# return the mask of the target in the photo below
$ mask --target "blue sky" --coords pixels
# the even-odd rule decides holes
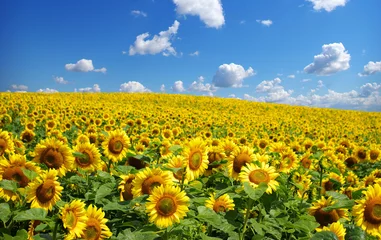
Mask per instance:
[[[312,106],[381,111],[381,36],[378,31],[381,20],[381,2],[377,0],[235,0],[177,0],[51,1],[3,0],[0,9],[0,91],[57,92],[162,92],[239,98],[252,101],[263,101]]]

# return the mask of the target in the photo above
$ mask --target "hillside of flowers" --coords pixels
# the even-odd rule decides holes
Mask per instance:
[[[234,99],[167,94],[79,93],[0,93],[0,239],[10,240],[33,239],[85,239],[142,240],[165,239],[244,240],[325,239],[330,240],[367,239],[372,240],[381,239],[381,113],[313,108],[252,102]]]

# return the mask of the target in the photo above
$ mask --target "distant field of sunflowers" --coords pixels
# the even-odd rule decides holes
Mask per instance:
[[[250,102],[242,100],[162,94],[127,94],[117,93],[79,94],[0,93],[0,239],[10,240],[33,239],[101,239],[128,240],[177,239],[231,240],[292,239],[381,239],[381,113],[335,110]]]

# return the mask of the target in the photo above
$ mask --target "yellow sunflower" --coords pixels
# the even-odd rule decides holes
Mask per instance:
[[[205,142],[200,138],[196,138],[192,140],[191,140],[184,149],[183,152],[184,161],[186,168],[186,179],[189,181],[196,179],[203,174],[208,167],[208,149]]]
[[[31,220],[29,224],[28,231],[28,238],[26,239],[30,240],[34,240],[35,239],[34,237],[37,233],[36,234],[35,228],[42,223],[41,221],[37,220]]]
[[[31,208],[42,208],[47,210],[51,210],[58,200],[60,200],[63,188],[58,181],[58,176],[57,178],[58,171],[54,169],[49,169],[42,174],[29,184],[29,186],[27,189],[27,203],[31,202]]]
[[[324,194],[327,192],[325,191],[331,191],[335,190],[334,187],[334,183],[336,183],[332,180],[334,180],[338,182],[342,185],[345,183],[345,179],[343,178],[344,177],[333,172],[330,172],[328,176],[322,180],[322,186],[321,193]]]
[[[34,130],[25,129],[20,135],[21,142],[22,141],[26,143],[27,143],[31,142],[34,139],[35,135],[36,134],[32,131]]]
[[[209,164],[207,170],[206,169],[206,174],[210,175],[211,174],[213,169],[221,168],[223,166],[220,164],[216,164],[218,165],[212,164],[212,163],[220,161],[226,159],[226,157],[225,153],[222,148],[217,146],[214,146],[210,148],[208,154],[208,160]]]
[[[73,166],[74,168],[78,168],[78,167],[84,170],[91,171],[96,171],[96,170],[101,168],[101,155],[99,151],[96,147],[95,145],[88,143],[90,142],[86,142],[84,143],[80,143],[75,146],[73,150],[75,152],[77,152],[83,154],[83,157],[75,157],[74,163]]]
[[[205,206],[209,208],[214,210],[216,212],[225,212],[230,210],[234,210],[235,205],[233,200],[232,200],[228,194],[225,194],[215,199],[215,194],[211,194],[210,198],[205,202]]]
[[[183,177],[184,164],[183,157],[179,155],[177,156],[173,156],[166,165],[167,166],[165,167],[179,169],[175,172],[172,172],[174,182],[181,182]],[[184,179],[184,183],[187,184],[189,180],[185,179]]]
[[[370,149],[369,154],[370,161],[375,162],[379,160],[380,160],[381,156],[381,152],[380,150],[381,148],[378,146],[373,144]]]
[[[81,237],[82,239],[89,240],[98,240],[107,239],[111,237],[112,233],[106,224],[108,220],[108,219],[105,218],[105,214],[102,210],[102,208],[97,209],[97,207],[92,205],[90,205],[87,209],[86,213],[87,217],[86,226]]]
[[[355,205],[353,209],[353,216],[355,216],[355,223],[368,233],[375,236],[381,238],[381,188],[380,184],[376,184],[373,186],[369,186],[367,190],[363,192],[365,195],[365,199],[357,200]]]
[[[367,160],[368,156],[366,148],[362,146],[358,147],[357,146],[354,150],[354,155],[358,160],[359,161],[361,162]]]
[[[6,131],[2,131],[0,128],[0,156],[3,156],[5,152],[6,153],[8,154],[13,153],[14,149],[14,145],[12,140],[10,137],[10,133]]]
[[[126,155],[129,147],[129,143],[130,141],[127,135],[123,130],[119,129],[113,131],[111,131],[105,141],[102,142],[102,148],[103,146],[105,156],[112,160],[113,162],[117,162],[122,160]]]
[[[261,182],[263,182],[267,183],[268,187],[266,190],[266,193],[271,194],[273,190],[274,192],[279,185],[279,183],[275,180],[279,175],[279,173],[277,173],[275,168],[263,162],[261,162],[261,166],[260,167],[254,164],[248,164],[242,168],[242,170],[240,174],[239,175],[239,179],[243,182],[248,182],[254,188],[258,187]]]
[[[279,165],[279,171],[281,172],[288,173],[292,170],[296,168],[298,165],[298,159],[295,153],[290,149],[288,151],[286,150],[285,149],[283,153],[281,153],[281,159]]]
[[[149,221],[153,223],[160,228],[165,228],[172,225],[177,222],[178,223],[181,219],[185,217],[187,212],[189,211],[188,207],[190,199],[187,197],[185,192],[181,190],[178,186],[159,186],[153,190],[151,195],[147,200],[146,206],[146,210],[149,216]]]
[[[24,173],[24,169],[32,171],[38,174],[42,173],[41,172],[40,168],[32,162],[27,161],[25,155],[13,154],[15,155],[10,155],[9,160],[2,158],[0,161],[0,180],[6,179],[7,180],[11,180],[16,182],[19,184],[19,188],[24,189],[29,184],[30,180]],[[14,201],[18,199],[18,195],[11,191],[0,188],[0,198],[6,199],[4,201],[10,201],[8,200]]]
[[[243,147],[237,147],[231,154],[228,160],[229,160],[228,167],[230,176],[237,180],[238,180],[242,167],[252,162],[255,158],[255,156],[253,152],[253,149],[246,146],[241,146]]]
[[[122,180],[119,185],[118,188],[120,192],[120,201],[124,201],[133,199],[132,188],[132,181],[134,180],[135,176],[136,175],[130,174],[126,175],[121,175]]]
[[[323,231],[327,231],[331,232],[335,234],[338,240],[345,240],[346,230],[343,225],[343,224],[339,222],[335,222],[331,224],[327,228],[326,226],[321,229],[319,228],[315,230],[319,232]]]
[[[35,156],[33,161],[44,164],[50,169],[56,169],[59,176],[64,176],[68,170],[71,170],[73,165],[74,159],[72,155],[72,150],[66,145],[57,139],[53,138],[49,138],[41,141],[35,148]]]
[[[171,172],[167,171],[163,171],[159,168],[157,168],[151,169],[147,167],[136,174],[135,178],[132,183],[133,186],[132,191],[134,197],[136,197],[140,196],[144,194],[151,194],[152,190],[156,187],[162,185],[171,185],[172,183],[172,179]]]
[[[323,208],[330,206],[331,206],[336,202],[334,201],[333,201],[331,197],[327,198],[326,199],[323,195],[319,201],[313,202],[313,204],[309,209],[309,214],[315,217],[315,219],[320,225],[320,227],[328,226],[330,224],[336,222],[340,219],[343,218],[347,219],[348,217],[348,210],[346,209],[337,209],[329,211],[324,211]]]
[[[84,230],[86,227],[86,223],[88,220],[88,216],[87,218],[85,207],[85,203],[80,200],[73,200],[73,201],[67,204],[66,203],[62,209],[61,207],[61,219],[63,223],[64,228],[65,228],[69,231],[67,235],[66,240],[78,238],[82,235]]]

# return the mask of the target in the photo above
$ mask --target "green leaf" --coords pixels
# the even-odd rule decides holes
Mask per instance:
[[[159,237],[159,235],[154,232],[143,232],[137,231],[133,232],[132,233],[130,229],[127,229],[120,233],[119,233],[116,239],[119,240],[143,240],[141,239],[148,240],[153,240]]]
[[[228,192],[229,192],[235,189],[237,187],[233,186],[229,186],[231,187],[228,187],[216,192],[215,199],[216,199]]]
[[[343,200],[336,202],[331,206],[329,206],[321,209],[324,211],[331,211],[336,209],[340,209],[344,208],[349,209],[353,207],[355,203],[355,201],[353,200]]]
[[[115,187],[115,184],[113,183],[109,183],[102,185],[97,191],[95,197],[95,203],[99,203],[100,200],[105,197],[111,194]]]
[[[23,211],[17,214],[13,219],[13,220],[18,221],[36,220],[45,221],[49,219],[47,218],[46,217],[48,212],[44,209],[38,208],[34,208]]]
[[[85,158],[88,157],[84,154],[80,152],[73,152],[72,155],[77,158]]]
[[[48,228],[48,225],[46,224],[41,224],[37,225],[37,227],[35,229],[36,232],[39,232],[44,230]]]
[[[303,215],[300,219],[293,224],[292,225],[295,229],[300,230],[304,232],[309,233],[311,232],[318,227],[319,227],[320,224],[316,222],[315,218],[313,216],[307,215]]]
[[[248,195],[251,199],[256,200],[257,200],[262,197],[265,192],[266,192],[267,188],[267,184],[263,182],[259,184],[257,188],[254,189],[249,183],[246,182],[242,185],[244,185],[244,190]]]
[[[228,160],[223,160],[225,159],[219,161],[215,161],[209,164],[209,166],[215,166],[224,164],[228,162]]]
[[[103,207],[104,212],[105,211],[116,210],[125,212],[125,211],[129,210],[128,209],[127,205],[123,205],[118,203],[119,202],[111,202],[107,204]]]
[[[118,172],[126,175],[132,173],[136,173],[136,171],[135,167],[131,166],[120,165],[116,166],[115,170]]]
[[[0,206],[0,219],[5,223],[9,220],[10,216],[11,213],[10,208],[8,203],[1,203]]]
[[[35,172],[31,170],[23,168],[22,170],[24,174],[28,179],[32,181],[34,179],[39,175]]]
[[[360,227],[353,225],[349,225],[347,226],[346,227],[346,231],[345,240],[365,240],[366,238],[366,234]]]
[[[349,199],[347,195],[338,193],[339,192],[333,191],[327,191],[326,194],[331,197],[335,200],[338,201],[347,200]]]
[[[4,179],[0,181],[0,187],[6,190],[13,191],[11,192],[16,192],[18,187],[18,186],[17,182],[10,180]]]
[[[200,235],[202,240],[221,240],[221,238],[214,237],[210,237],[205,234],[201,232]]]
[[[174,152],[175,152],[182,149],[182,146],[178,145],[172,145],[169,149],[169,151]]]
[[[337,236],[332,232],[328,231],[321,231],[323,232],[319,232],[313,235],[313,237],[309,240],[338,240]]]

